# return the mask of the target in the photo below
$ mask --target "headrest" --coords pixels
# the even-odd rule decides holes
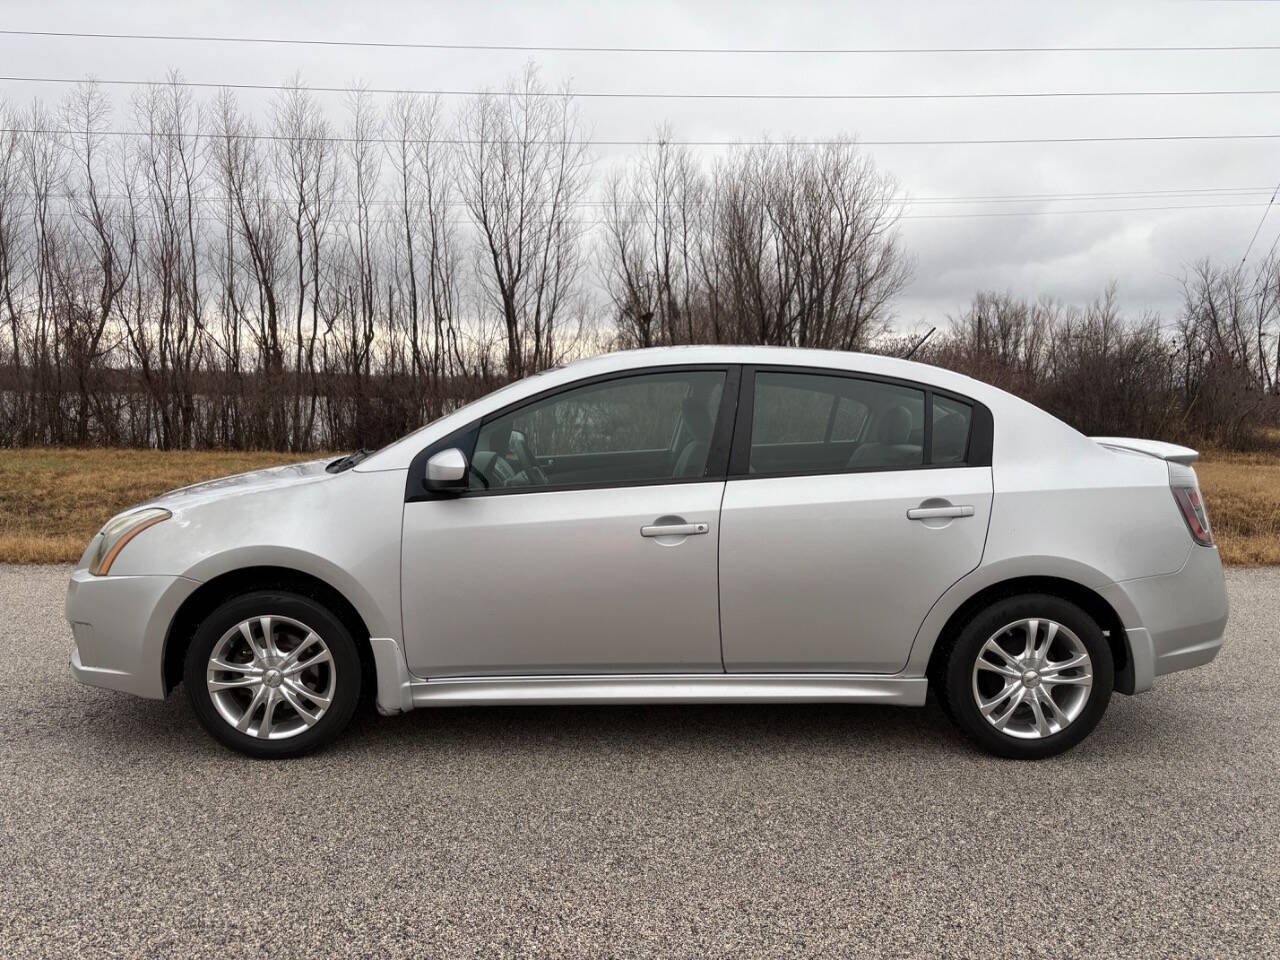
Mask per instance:
[[[505,454],[509,448],[509,443],[514,421],[510,417],[491,424],[481,431],[480,444],[481,449],[487,449],[499,454]]]
[[[886,409],[880,416],[877,435],[880,443],[885,444],[904,444],[908,442],[911,433],[912,419],[910,412],[903,405]]]
[[[696,439],[705,440],[709,439],[713,429],[713,424],[708,409],[708,403],[707,398],[692,395],[684,399],[682,406],[683,418]]]

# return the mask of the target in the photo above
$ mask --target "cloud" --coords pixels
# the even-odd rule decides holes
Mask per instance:
[[[852,5],[838,2],[776,4],[651,2],[646,5],[404,2],[355,5],[331,0],[294,4],[233,3],[176,5],[145,0],[122,7],[79,0],[54,0],[7,11],[10,28],[557,44],[805,47],[1122,45],[1245,43],[1276,34],[1280,13],[1263,4],[1046,5],[1017,2]],[[904,322],[936,322],[984,288],[1086,301],[1115,278],[1126,308],[1176,310],[1178,271],[1200,257],[1239,259],[1261,208],[1062,215],[1051,212],[1073,206],[1152,206],[1200,203],[1188,196],[1159,199],[914,208],[912,213],[1034,211],[1034,216],[908,221],[903,232],[918,261],[916,280],[898,306]],[[703,56],[538,53],[545,79],[600,91],[857,93],[1070,90],[1200,90],[1274,87],[1274,53]],[[855,134],[863,138],[1100,136],[1273,132],[1275,96],[954,101],[678,102],[590,100],[583,103],[588,125],[598,137],[643,138],[669,120],[677,137],[693,140]],[[1276,141],[1137,143],[867,148],[916,197],[1251,187],[1273,183]],[[377,87],[498,88],[531,54],[44,39],[5,37],[0,44],[7,74],[155,79],[176,66],[190,79],[279,82],[296,72],[317,86],[363,80]],[[0,92],[20,104],[37,95],[56,99],[56,89],[4,82]],[[1258,240],[1264,251],[1280,229],[1279,214]],[[264,103],[270,94],[245,93],[243,103]],[[602,165],[617,159],[618,151],[600,150]],[[342,98],[326,96],[336,114]]]

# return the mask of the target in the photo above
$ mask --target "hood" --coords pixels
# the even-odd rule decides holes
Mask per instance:
[[[168,492],[138,506],[159,506],[176,511],[212,501],[326,480],[336,475],[325,472],[325,467],[329,460],[324,459],[257,470],[203,482]]]

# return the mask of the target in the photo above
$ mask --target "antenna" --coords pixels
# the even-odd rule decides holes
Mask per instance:
[[[901,359],[910,359],[917,351],[933,334],[938,329],[934,325],[930,330],[921,337]]]

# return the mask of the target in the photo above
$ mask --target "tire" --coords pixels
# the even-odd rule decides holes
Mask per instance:
[[[360,699],[362,685],[360,653],[349,629],[327,607],[309,597],[280,590],[261,590],[233,597],[216,608],[197,626],[185,657],[184,680],[194,712],[206,730],[226,747],[257,758],[283,758],[301,755],[332,742],[348,724]]]
[[[936,687],[944,710],[971,740],[990,754],[1012,759],[1038,759],[1062,753],[1079,743],[1095,728],[1107,708],[1114,684],[1114,662],[1108,642],[1097,622],[1076,605],[1060,597],[1044,594],[1029,594],[1002,599],[977,613],[960,631],[939,665]],[[1028,649],[1029,638],[1034,636],[1034,646]]]

